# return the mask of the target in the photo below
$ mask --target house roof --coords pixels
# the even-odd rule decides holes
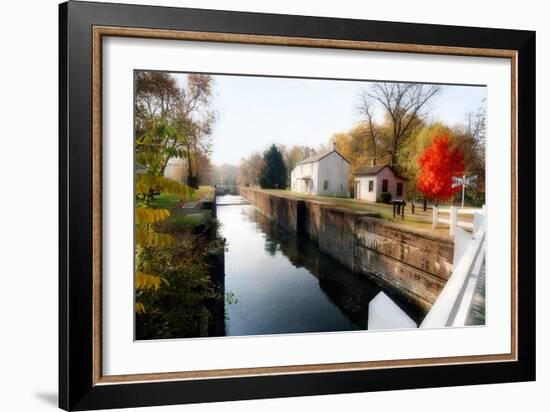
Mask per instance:
[[[336,150],[334,149],[332,150],[327,152],[315,154],[315,155],[308,157],[297,163],[296,166],[309,163],[317,162],[334,152],[339,155],[339,156],[348,163],[350,162],[341,154]]]
[[[403,180],[408,180],[408,179],[398,174],[396,170],[392,166],[385,164],[386,165],[368,166],[358,168],[354,174],[356,176],[365,176],[376,175],[386,167],[390,169],[394,175],[394,176]]]

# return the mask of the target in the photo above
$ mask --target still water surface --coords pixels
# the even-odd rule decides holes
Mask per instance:
[[[239,196],[226,195],[217,197],[217,217],[221,224],[221,235],[226,238],[228,249],[225,255],[225,290],[227,296],[225,306],[226,319],[225,324],[225,335],[250,335],[361,330],[368,329],[368,303],[380,292],[380,288],[364,276],[353,274],[333,259],[320,251],[315,243],[306,238],[291,233],[268,219],[255,207]],[[404,303],[396,301],[403,310],[416,321],[419,315]]]

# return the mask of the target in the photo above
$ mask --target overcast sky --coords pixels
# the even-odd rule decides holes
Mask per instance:
[[[254,151],[263,151],[272,143],[288,145],[306,145],[314,147],[327,143],[333,133],[347,131],[360,121],[361,117],[357,111],[358,98],[360,91],[368,86],[369,82],[359,81],[327,80],[214,75],[215,88],[214,108],[219,114],[213,129],[213,145],[212,162],[217,165],[225,163],[237,165],[241,159],[248,156]],[[464,122],[467,114],[476,111],[482,106],[486,93],[485,87],[473,86],[445,86],[444,91],[430,102],[429,109],[429,121],[442,121],[450,125]],[[185,84],[185,74],[177,74],[179,84]],[[378,108],[378,113],[382,115],[382,110]]]

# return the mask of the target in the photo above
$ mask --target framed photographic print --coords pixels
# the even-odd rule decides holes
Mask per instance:
[[[523,31],[81,2],[60,4],[60,408],[79,410],[535,380],[535,165],[535,32]]]

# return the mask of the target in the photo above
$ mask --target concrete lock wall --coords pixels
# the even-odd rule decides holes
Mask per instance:
[[[409,228],[373,217],[372,214],[334,207],[322,202],[277,196],[257,189],[241,188],[240,193],[269,217],[280,223],[284,227],[299,234],[308,236],[312,240],[317,242],[320,249],[354,272],[368,276],[374,281],[394,291],[423,310],[428,311],[444,286],[452,271],[454,244],[449,237],[437,236]]]

